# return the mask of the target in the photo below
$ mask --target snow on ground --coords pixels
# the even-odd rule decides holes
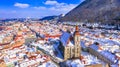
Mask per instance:
[[[70,60],[66,61],[66,65],[67,63],[68,67],[72,67],[70,66],[75,67],[84,67],[84,63],[83,65],[79,59],[75,59],[77,60]]]

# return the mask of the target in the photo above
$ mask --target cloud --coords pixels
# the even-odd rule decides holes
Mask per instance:
[[[31,5],[27,4],[19,3],[15,3],[14,6],[16,7],[23,8],[27,8]]]
[[[64,13],[69,11],[76,7],[78,5],[76,4],[70,4],[64,3],[60,3],[56,1],[47,1],[43,4],[48,5],[52,5],[52,6],[48,8],[51,10],[56,11],[60,11],[64,12]]]
[[[56,1],[47,1],[43,4],[47,6],[50,5],[50,7],[41,6],[35,7],[34,8],[36,9],[50,11],[48,12],[61,13],[59,14],[63,13],[64,14],[68,12],[77,6],[79,4],[70,4],[64,3],[60,3]]]
[[[48,5],[57,5],[59,3],[56,1],[47,1],[43,4]]]
[[[50,10],[57,11],[67,12],[71,10],[77,6],[76,4],[65,4],[63,5],[59,5],[51,7]]]

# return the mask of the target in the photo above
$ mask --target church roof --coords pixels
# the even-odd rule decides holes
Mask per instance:
[[[60,37],[61,43],[62,41],[63,46],[66,46],[68,42],[69,38],[70,40],[71,34],[67,32],[62,32],[62,35]]]
[[[66,45],[71,46],[69,45],[74,46],[71,44],[74,44],[73,38],[69,30],[65,31],[67,32],[61,30],[62,34],[60,37],[60,41],[62,42],[63,46],[68,46]],[[79,27],[77,25],[75,28],[75,31],[73,35],[80,35],[79,31]],[[69,44],[68,45],[68,43],[69,43]]]

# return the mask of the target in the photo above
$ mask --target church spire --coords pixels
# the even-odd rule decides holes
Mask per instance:
[[[79,30],[78,24],[77,26],[76,24],[75,31],[75,35],[80,35]]]
[[[79,31],[79,29],[78,25],[76,25],[75,30],[75,31]]]

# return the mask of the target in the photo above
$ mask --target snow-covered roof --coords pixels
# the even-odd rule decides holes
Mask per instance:
[[[99,52],[98,50],[99,48],[99,46],[98,46],[94,44],[89,47],[91,48],[98,52],[105,57],[111,61],[115,63],[117,62],[117,58],[116,55],[115,55],[108,51],[104,50]]]
[[[115,63],[117,62],[117,58],[116,55],[115,55],[108,51],[101,51],[100,54],[101,54],[111,61]]]
[[[99,48],[97,45],[93,44],[89,47],[95,50],[98,50]]]
[[[68,41],[70,38],[71,34],[67,32],[63,32],[61,36],[60,37],[61,43],[62,41],[63,46],[66,46]]]

